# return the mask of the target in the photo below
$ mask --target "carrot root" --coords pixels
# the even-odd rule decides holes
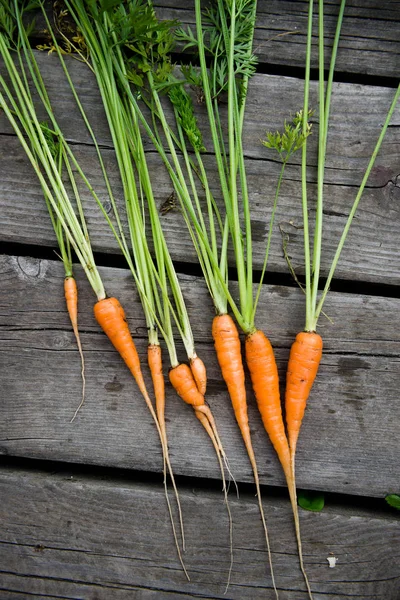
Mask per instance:
[[[122,358],[129,369],[147,403],[152,406],[144,381],[139,358],[136,348],[128,327],[124,310],[118,300],[113,297],[100,300],[96,303],[94,307],[95,318]]]
[[[69,423],[73,422],[84,403],[86,382],[85,377],[85,368],[84,357],[78,327],[78,292],[75,277],[69,276],[64,279],[64,292],[67,309],[73,330],[77,344],[81,362],[82,393],[81,401]]]
[[[183,516],[178,492],[169,458],[168,445],[165,420],[165,385],[162,364],[162,352],[160,344],[148,344],[148,362],[152,379],[155,396],[157,417],[159,423],[164,445],[166,450],[166,458],[164,462],[167,463],[177,505],[181,534],[183,552],[186,548],[183,520]],[[166,472],[164,478],[164,484],[166,497],[168,502],[166,478]],[[169,513],[172,521],[172,512]],[[189,580],[189,574],[185,573]],[[175,543],[178,544],[176,536]]]
[[[133,376],[142,394],[156,426],[162,448],[163,460],[167,465],[171,476],[172,470],[168,453],[168,448],[165,444],[163,434],[151,401],[147,391],[141,369],[139,357],[134,342],[130,333],[123,308],[116,298],[113,297],[100,300],[94,305],[94,313],[97,321],[115,348],[119,353]],[[178,556],[184,572],[188,580],[190,579],[183,561],[177,538],[168,495],[166,495],[167,503]]]
[[[204,396],[206,395],[207,379],[206,368],[203,361],[196,355],[190,359],[190,367],[199,392]]]
[[[312,594],[304,566],[301,539],[295,480],[295,457],[298,438],[308,399],[312,386],[315,380],[322,355],[323,342],[321,336],[315,332],[299,332],[291,347],[287,371],[285,400],[286,420],[290,451],[290,486],[288,479],[288,484],[295,524],[300,564],[310,599],[312,599]]]
[[[290,453],[283,420],[280,398],[278,371],[273,350],[269,340],[261,330],[257,330],[246,337],[245,345],[246,357],[246,362],[249,369],[251,380],[259,411],[261,415],[264,427],[277,453],[285,473],[290,473]]]
[[[285,402],[286,419],[290,451],[294,454],[295,452],[300,429],[306,407],[307,400],[316,377],[322,355],[323,344],[321,336],[315,332],[299,332],[291,348],[287,370]]]
[[[241,351],[241,346],[237,328],[232,318],[227,314],[214,316],[212,327],[212,331],[217,357],[231,400],[235,415],[249,458],[253,472],[257,493],[259,508],[265,536],[272,582],[276,598],[280,598],[278,592],[275,581],[268,531],[262,502],[258,471],[249,428],[244,372]]]
[[[204,397],[199,391],[190,368],[187,364],[183,363],[169,370],[169,378],[172,385],[177,393],[182,399],[186,403],[194,407],[201,406],[204,404]]]
[[[225,455],[218,435],[216,431],[215,423],[210,409],[206,405],[198,407],[194,407],[195,413],[198,418],[207,432],[213,444],[217,457],[220,469],[223,485],[224,499],[228,515],[229,527],[230,553],[230,564],[227,581],[224,593],[225,595],[227,593],[230,583],[234,560],[233,543],[233,521],[228,499],[228,486],[227,488],[223,464],[221,459],[221,455]],[[211,423],[212,420],[213,426]]]

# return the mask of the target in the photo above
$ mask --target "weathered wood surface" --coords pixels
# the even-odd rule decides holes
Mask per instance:
[[[65,472],[52,473],[4,469],[0,471],[2,529],[0,545],[0,589],[6,591],[5,599],[32,597],[99,600],[156,599],[226,598],[233,600],[270,600],[274,599],[256,499],[244,493],[239,500],[232,494],[230,501],[234,524],[234,563],[231,584],[225,596],[224,591],[229,565],[227,517],[220,492],[182,487],[180,493],[185,522],[187,545],[185,560],[192,581],[186,582],[174,550],[162,486],[133,484],[128,478],[111,480]],[[400,580],[399,542],[400,538],[399,520],[396,514],[375,514],[367,510],[331,505],[319,514],[301,511],[301,519],[305,563],[315,600],[357,597],[374,600],[397,600]],[[306,596],[298,564],[289,503],[286,499],[270,498],[264,493],[264,504],[269,522],[273,563],[281,600],[303,600]],[[336,567],[329,569],[327,557],[337,557]]]
[[[64,306],[62,286],[63,272],[61,263],[4,256],[0,263],[2,293],[0,322],[2,390],[2,419],[0,425],[0,452],[9,455],[129,468],[160,472],[161,456],[156,431],[146,407],[128,371],[95,322],[92,312],[94,297],[79,270],[80,296],[80,328],[85,355],[87,387],[85,404],[74,424],[69,422],[80,399],[81,387],[79,358]],[[336,324],[323,323],[325,350],[319,374],[310,398],[298,448],[297,475],[299,487],[380,497],[397,491],[400,478],[398,425],[400,418],[398,391],[400,383],[400,335],[396,324],[400,300],[331,293],[325,310]],[[183,289],[189,309],[199,353],[207,364],[209,381],[207,397],[214,413],[233,472],[238,481],[253,481],[250,469],[215,357],[210,335],[212,307],[203,281],[182,276]],[[176,473],[207,478],[219,478],[218,467],[211,444],[191,410],[168,388],[167,414],[171,456]],[[295,288],[264,286],[260,304],[258,325],[268,333],[275,348],[282,382],[291,342],[303,323],[303,295]],[[108,293],[118,296],[124,306],[143,361],[146,353],[146,331],[141,308],[129,273],[122,269],[101,268],[101,273]],[[281,470],[266,436],[249,385],[249,414],[262,483],[285,485]]]
[[[324,242],[322,270],[326,273],[379,131],[394,92],[385,88],[336,84],[332,106],[332,124],[327,169]],[[400,162],[400,105],[396,112],[370,179],[337,270],[336,277],[340,278],[396,284],[400,283],[398,240],[400,236],[399,202]],[[261,75],[253,78],[249,96],[244,146],[248,162],[248,180],[251,197],[254,243],[254,267],[260,270],[263,260],[267,225],[280,166],[271,152],[262,147],[259,141],[264,129],[278,129],[287,116],[302,106],[302,84],[300,80]],[[40,187],[20,146],[4,116],[0,115],[0,164],[1,240],[44,245],[55,244]],[[57,58],[40,53],[38,58],[48,84],[50,96],[56,98],[55,111],[67,136],[76,144],[76,155],[104,204],[109,205],[105,187],[90,139],[79,117]],[[71,72],[96,130],[97,139],[103,146],[107,169],[117,198],[123,197],[106,122],[96,84],[83,65],[70,60]],[[297,225],[301,223],[300,178],[299,157],[294,156],[294,164],[288,167],[277,214],[277,221],[290,236],[289,252],[295,265],[300,271],[303,263],[303,235]],[[179,213],[174,211],[162,218],[173,259],[196,262],[192,245]],[[118,246],[89,193],[82,190],[94,247],[98,251],[116,252]],[[155,154],[150,153],[149,160],[157,202],[160,206],[171,193],[171,185]],[[288,272],[281,249],[281,235],[276,230],[270,254],[269,269]],[[315,139],[311,138],[309,179],[315,183]],[[212,181],[217,179],[213,157],[205,156],[205,162]],[[312,187],[310,214],[314,213],[312,203],[316,189]],[[219,191],[216,185],[214,192],[218,198]],[[313,86],[313,101],[317,89]]]
[[[346,3],[345,17],[343,22],[340,46],[337,59],[337,71],[346,73],[398,77],[400,66],[400,38],[398,30],[400,19],[400,2],[391,0],[384,0],[380,2],[355,0]],[[304,57],[307,34],[308,2],[300,0],[293,1],[279,0],[259,0],[257,8],[257,24],[255,33],[254,50],[260,62],[268,65],[297,67],[304,70]],[[184,25],[189,25],[193,28],[195,23],[193,3],[185,0],[156,0],[155,5],[160,18],[176,19]],[[325,45],[328,57],[333,41],[340,0],[324,2],[324,12]],[[315,8],[314,32],[312,66],[317,69],[317,8]]]

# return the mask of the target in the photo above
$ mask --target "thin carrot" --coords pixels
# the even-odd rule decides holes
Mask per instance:
[[[76,281],[73,276],[67,276],[64,280],[64,291],[67,309],[70,319],[77,344],[81,360],[82,391],[82,399],[70,422],[72,423],[76,417],[84,402],[85,396],[85,370],[84,359],[78,327],[78,293]]]
[[[162,446],[164,458],[169,468],[171,475],[172,471],[168,455],[168,451],[163,434],[146,388],[140,364],[140,360],[126,320],[125,312],[120,303],[115,297],[111,297],[98,301],[94,306],[94,313],[97,321],[126,364],[134,378],[141,392],[152,415],[158,429]],[[190,579],[182,559],[177,538],[169,501],[167,493],[166,497],[171,518],[171,522],[177,550],[182,567],[188,580]],[[157,381],[159,384],[159,377],[157,374]],[[166,472],[164,468],[164,482]]]
[[[160,344],[148,344],[148,362],[152,379],[155,394],[156,408],[157,415],[163,435],[165,435],[165,385],[162,367],[162,353]]]
[[[186,363],[181,363],[169,370],[169,378],[172,385],[177,393],[185,403],[192,406],[198,419],[202,424],[209,436],[214,446],[219,464],[223,485],[223,490],[228,516],[229,523],[230,551],[230,565],[227,583],[225,593],[229,587],[233,563],[233,522],[228,500],[228,493],[223,465],[221,460],[221,456],[227,466],[226,455],[222,446],[211,410],[207,405],[204,397],[200,392],[191,369]],[[227,467],[230,474],[229,467]]]
[[[200,393],[204,396],[206,394],[207,380],[206,368],[203,361],[196,355],[190,359],[190,367],[198,389]]]
[[[297,442],[309,394],[317,374],[322,355],[323,343],[321,336],[315,332],[305,331],[297,334],[296,338],[291,347],[287,371],[285,403],[287,431],[290,449],[290,463],[291,477],[287,479],[294,517],[296,533],[299,550],[299,556],[301,569],[304,575],[310,597],[312,597],[307,577],[304,569],[297,500],[295,477],[295,458]]]
[[[157,418],[159,423],[162,437],[165,448],[168,449],[166,426],[165,419],[165,385],[162,364],[162,352],[160,344],[153,343],[148,345],[148,362],[152,379],[155,396]],[[182,511],[179,496],[172,469],[170,467],[170,476],[174,491],[177,504],[181,530],[183,551],[185,551],[185,541]],[[169,506],[166,476],[166,466],[169,461],[168,454],[164,454],[164,483],[165,493]],[[173,519],[171,517],[172,526],[174,527]]]
[[[264,529],[268,553],[272,582],[277,599],[278,593],[275,582],[268,532],[262,502],[258,471],[254,452],[252,444],[248,416],[245,383],[245,377],[241,353],[241,346],[237,328],[232,318],[227,314],[214,316],[212,327],[212,334],[214,341],[217,358],[230,396],[236,419],[242,435],[252,468],[257,492],[260,513]]]

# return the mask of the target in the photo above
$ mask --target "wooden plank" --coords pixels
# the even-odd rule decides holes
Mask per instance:
[[[133,483],[128,478],[114,479],[61,472],[22,471],[4,467],[0,472],[2,499],[0,510],[3,525],[0,544],[0,585],[7,598],[28,597],[109,600],[124,600],[128,598],[177,600],[196,598],[270,600],[274,599],[256,499],[253,495],[243,494],[239,500],[232,494],[230,502],[234,523],[234,563],[231,584],[225,596],[224,591],[229,565],[228,528],[225,508],[219,491],[181,487],[180,494],[184,513],[187,545],[185,560],[192,581],[186,581],[176,557],[161,484],[155,485]],[[324,508],[320,514],[301,511],[301,520],[305,562],[315,600],[357,597],[375,600],[396,600],[400,576],[398,516],[390,513],[380,514],[360,508],[340,507],[333,504]],[[298,565],[289,501],[278,497],[268,498],[267,491],[263,498],[269,524],[275,574],[281,600],[302,600],[306,595]],[[329,568],[327,558],[334,556],[337,560],[335,568]]]
[[[386,76],[398,78],[400,63],[400,41],[398,33],[398,24],[400,20],[400,2],[369,0],[365,2],[355,1],[346,3],[345,15],[343,23],[337,61],[337,72],[352,74]],[[304,68],[308,12],[308,1],[259,0],[257,4],[257,24],[255,33],[254,50],[260,62],[277,67],[283,66]],[[183,24],[195,28],[194,8],[184,0],[156,0],[155,4],[158,16],[165,19],[177,19]],[[324,2],[324,21],[326,56],[329,58],[335,32],[337,15],[339,10],[339,0]],[[317,45],[317,7],[313,31],[312,58],[312,66],[316,69],[318,64]]]
[[[10,455],[130,468],[160,472],[161,458],[156,432],[146,408],[129,373],[96,324],[92,312],[93,295],[78,270],[81,293],[80,324],[86,364],[87,388],[86,403],[75,423],[69,423],[80,398],[81,388],[79,360],[62,297],[63,272],[60,263],[2,256],[0,273],[3,294],[0,327],[1,384],[3,392],[3,415],[0,427],[0,453]],[[326,347],[320,371],[309,401],[298,448],[297,475],[299,487],[380,497],[397,492],[400,476],[398,427],[400,408],[397,400],[400,381],[400,336],[396,322],[400,300],[331,293],[325,310],[335,323],[321,322]],[[207,397],[216,419],[234,475],[238,481],[252,481],[252,476],[215,357],[210,336],[212,307],[202,280],[183,276],[182,283],[200,353],[207,365],[209,381]],[[183,404],[168,387],[167,412],[171,457],[176,474],[218,479],[218,469],[211,445],[189,407]],[[303,325],[303,295],[298,289],[263,286],[257,325],[267,331],[275,348],[282,383],[290,345],[296,333]],[[108,293],[117,295],[124,305],[143,361],[146,353],[146,328],[130,276],[126,270],[102,268],[101,273]],[[280,467],[265,433],[249,387],[249,416],[262,483],[285,485]]]
[[[394,92],[390,89],[337,84],[332,107],[332,124],[327,172],[324,244],[322,271],[326,273],[344,224],[376,139],[383,118]],[[399,238],[398,204],[400,173],[400,106],[397,111],[370,179],[342,256],[336,276],[340,278],[399,284],[400,267],[397,242]],[[268,218],[279,169],[275,157],[260,145],[260,112],[266,129],[276,129],[288,115],[301,107],[301,81],[294,79],[263,76],[253,78],[249,99],[245,138],[249,187],[251,195],[254,245],[254,267],[260,270],[263,259]],[[0,147],[0,201],[2,209],[1,240],[44,245],[54,245],[54,235],[51,230],[40,188],[16,139],[11,135],[2,135]],[[80,120],[55,57],[41,54],[38,58],[46,73],[51,97],[56,98],[55,110],[69,138],[76,143],[76,154],[104,204],[110,207],[105,187],[90,140]],[[303,261],[301,218],[299,156],[288,168],[277,213],[277,220],[290,237],[289,252],[295,265],[301,273]],[[96,85],[82,64],[70,60],[73,76],[96,128],[100,143],[108,147],[110,140]],[[174,260],[196,261],[190,240],[178,212],[171,212],[163,218],[167,238]],[[89,194],[83,191],[94,248],[99,251],[116,252],[118,246]],[[171,192],[171,186],[156,155],[149,153],[148,158],[158,204],[162,205]],[[280,232],[276,230],[270,254],[270,270],[288,272],[282,253]],[[117,199],[123,196],[112,150],[104,149],[104,158]],[[310,147],[309,181],[315,182],[315,138]],[[205,155],[205,163],[212,183],[217,181],[213,158]],[[314,214],[315,185],[311,184],[310,217]],[[9,127],[0,115],[0,133],[12,134]],[[219,196],[218,186],[213,183],[215,195]]]

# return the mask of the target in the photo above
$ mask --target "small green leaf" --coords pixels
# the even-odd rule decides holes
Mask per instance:
[[[400,510],[400,496],[396,494],[390,494],[385,497],[386,502],[392,507],[397,508],[395,509]]]
[[[317,512],[321,511],[324,507],[324,494],[319,492],[303,491],[298,491],[298,502],[299,506],[306,510]]]

